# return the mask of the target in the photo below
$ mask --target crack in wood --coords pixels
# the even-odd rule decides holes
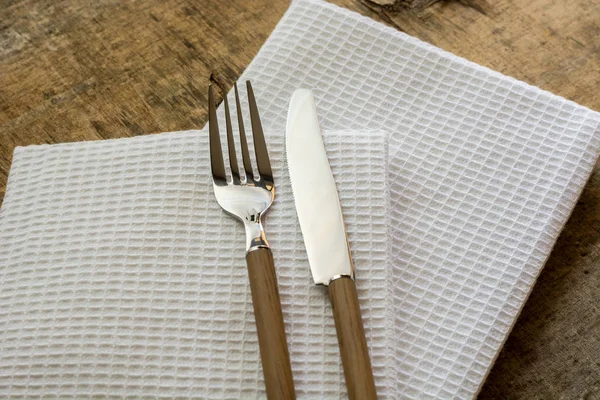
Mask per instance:
[[[443,0],[365,0],[368,2],[374,4],[383,8],[389,11],[398,9],[399,7],[406,8],[423,9],[430,6],[435,3]]]

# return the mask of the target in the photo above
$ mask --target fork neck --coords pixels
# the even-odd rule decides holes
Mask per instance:
[[[257,250],[261,248],[269,248],[269,245],[266,239],[263,227],[259,218],[257,222],[249,221],[244,221],[246,235],[247,253]]]

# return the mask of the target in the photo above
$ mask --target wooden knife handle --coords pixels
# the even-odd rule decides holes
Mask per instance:
[[[332,305],[343,367],[348,394],[350,400],[377,399],[376,390],[362,321],[356,288],[354,280],[348,277],[343,277],[333,280],[329,285],[329,295]]]
[[[295,393],[282,313],[272,253],[269,248],[261,248],[247,253],[246,258],[251,290],[261,358],[266,389],[268,399],[295,399]]]

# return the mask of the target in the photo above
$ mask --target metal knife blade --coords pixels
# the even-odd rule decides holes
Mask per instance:
[[[337,190],[326,153],[317,114],[315,102],[311,90],[299,89],[294,92],[291,100],[288,115],[286,131],[286,150],[288,167],[298,216],[312,274],[315,284],[329,285],[332,280],[344,276],[354,278],[354,270]]]
[[[315,283],[328,286],[346,384],[349,400],[373,400],[377,398],[376,389],[369,356],[354,278],[354,271],[337,190],[326,153],[318,120],[315,102],[311,90],[300,89],[293,93],[288,114],[286,134],[286,149],[288,166],[300,225],[308,256],[310,266]]]

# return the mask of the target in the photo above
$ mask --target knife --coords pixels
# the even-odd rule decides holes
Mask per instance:
[[[376,392],[360,310],[354,278],[354,269],[337,190],[323,143],[315,102],[311,90],[299,89],[294,92],[291,100],[288,114],[286,132],[286,148],[287,160],[297,213],[306,248],[311,271],[315,284],[327,286],[332,305],[340,352],[349,399],[376,399]]]

